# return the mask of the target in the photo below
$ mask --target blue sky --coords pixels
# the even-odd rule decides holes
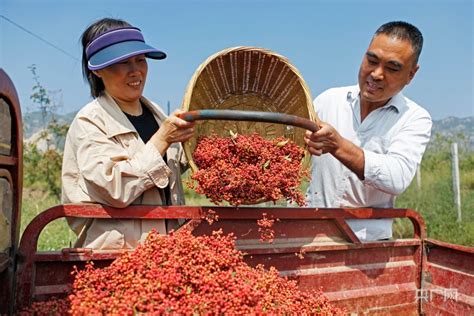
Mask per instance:
[[[149,60],[149,70],[145,95],[165,108],[168,100],[173,108],[180,107],[187,84],[197,67],[209,56],[225,48],[244,45],[267,48],[285,56],[297,67],[309,86],[314,97],[329,87],[355,84],[361,59],[370,41],[372,35],[379,25],[392,20],[405,20],[419,27],[424,36],[425,44],[420,59],[420,69],[411,84],[405,88],[405,94],[428,110],[435,120],[450,116],[464,117],[474,115],[473,80],[473,0],[352,1],[331,0],[321,1],[277,0],[231,1],[203,0],[199,1],[87,0],[44,1],[40,0],[0,0],[0,14],[66,51],[76,58],[66,55],[18,28],[0,17],[0,66],[9,74],[17,89],[23,111],[34,110],[29,97],[34,83],[28,66],[35,64],[43,86],[52,91],[61,90],[62,113],[76,111],[90,100],[88,87],[82,78],[80,58],[81,50],[79,39],[84,29],[92,22],[103,17],[121,18],[142,29],[147,42],[165,51],[169,57],[162,61]]]

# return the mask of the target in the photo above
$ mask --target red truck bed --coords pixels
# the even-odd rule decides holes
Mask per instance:
[[[116,209],[95,205],[60,205],[47,210],[32,221],[23,234],[17,257],[18,267],[16,278],[16,308],[35,300],[66,293],[72,281],[70,273],[74,265],[83,266],[86,261],[93,260],[96,266],[106,266],[121,252],[93,251],[89,249],[65,249],[53,252],[37,252],[36,248],[40,231],[52,220],[66,216],[104,218],[186,218],[191,220],[180,229],[189,229],[196,235],[209,234],[214,230],[222,228],[225,233],[234,233],[237,238],[237,247],[246,253],[246,261],[253,266],[261,263],[276,267],[281,274],[297,280],[301,289],[322,288],[324,292],[335,305],[344,307],[351,313],[367,315],[391,314],[414,315],[424,314],[429,315],[449,314],[456,315],[472,315],[474,308],[474,249],[425,239],[425,226],[419,214],[409,209],[328,209],[302,208],[214,207],[172,206],[168,207],[152,206],[135,206],[124,209]],[[361,243],[344,222],[348,218],[388,218],[409,218],[414,226],[415,238]],[[264,212],[268,218],[279,219],[274,223],[275,237],[273,243],[261,242],[256,221],[263,217]],[[205,219],[211,209],[219,217],[211,226]]]

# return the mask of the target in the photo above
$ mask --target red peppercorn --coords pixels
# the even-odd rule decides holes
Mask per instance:
[[[249,135],[236,135],[232,137],[224,138],[214,135],[200,138],[193,154],[193,158],[199,170],[190,177],[198,183],[188,183],[189,187],[201,194],[205,194],[212,202],[218,205],[227,200],[231,205],[250,204],[262,201],[275,201],[284,199],[302,206],[306,204],[304,197],[299,187],[303,178],[308,177],[309,172],[303,168],[301,162],[304,156],[304,150],[293,142],[282,137],[271,140],[266,140],[256,133]]]
[[[235,238],[231,235],[224,236],[222,231],[213,232],[212,236],[193,236],[188,230],[171,233],[167,236],[160,235],[155,231],[151,232],[145,242],[132,252],[123,254],[109,266],[104,268],[94,268],[92,263],[87,264],[84,270],[74,270],[75,279],[71,293],[67,299],[35,303],[28,309],[23,311],[23,315],[69,314],[76,315],[96,315],[100,314],[131,315],[144,313],[152,315],[171,314],[282,314],[341,315],[345,312],[332,306],[320,291],[303,292],[299,290],[295,281],[280,277],[277,270],[272,267],[267,271],[262,265],[252,268],[243,261],[243,254],[235,248]]]

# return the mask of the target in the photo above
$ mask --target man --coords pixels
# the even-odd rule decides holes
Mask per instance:
[[[314,105],[321,122],[319,131],[312,133],[307,130],[305,140],[313,159],[312,179],[307,194],[309,205],[317,207],[393,207],[395,197],[403,192],[409,185],[415,174],[430,137],[432,121],[428,112],[401,93],[402,89],[411,82],[419,68],[418,59],[422,49],[423,39],[421,32],[414,26],[405,22],[390,22],[381,26],[374,35],[361,63],[358,78],[358,85],[327,90],[315,99]],[[347,220],[348,224],[359,238],[364,241],[392,238],[392,219],[377,219],[375,220]]]

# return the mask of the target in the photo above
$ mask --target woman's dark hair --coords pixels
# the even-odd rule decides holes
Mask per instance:
[[[124,20],[109,18],[103,18],[91,24],[83,33],[81,37],[82,49],[82,69],[84,78],[88,81],[92,97],[98,97],[105,88],[102,79],[96,76],[92,71],[88,69],[88,61],[86,55],[86,48],[89,43],[98,36],[103,33],[107,31],[119,28],[132,26]]]
[[[379,34],[383,34],[397,38],[402,40],[406,40],[410,42],[413,50],[414,56],[415,66],[418,62],[418,60],[422,50],[423,42],[423,38],[422,34],[418,28],[411,24],[406,22],[400,21],[392,21],[384,24],[377,29],[374,36],[376,36]]]

